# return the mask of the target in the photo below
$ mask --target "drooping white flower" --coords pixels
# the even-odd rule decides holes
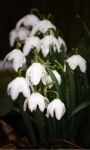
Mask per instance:
[[[72,70],[75,70],[79,65],[79,67],[81,71],[81,72],[85,73],[86,71],[86,60],[79,55],[75,55],[71,56],[71,57],[67,59],[67,62]]]
[[[27,70],[26,75],[26,79],[33,85],[38,85],[41,79],[46,73],[46,71],[43,65],[39,63],[33,63]]]
[[[48,35],[44,37],[41,41],[41,50],[44,57],[46,57],[50,51],[50,46],[52,46],[55,53],[57,49],[58,52],[60,52],[60,45],[57,39],[52,35]]]
[[[25,44],[23,48],[23,52],[25,56],[27,56],[31,50],[31,49],[35,47],[37,50],[38,53],[40,50],[40,39],[39,38],[34,36],[31,36],[27,38],[25,42]]]
[[[53,82],[51,76],[47,74],[48,75],[45,75],[42,79],[43,84],[45,85],[49,85],[49,88],[52,88],[53,84]],[[61,75],[55,70],[52,71],[55,76],[57,80],[59,85],[61,84]]]
[[[65,51],[67,51],[67,47],[65,41],[60,37],[58,37],[58,40],[60,44],[60,50],[62,45],[63,45]]]
[[[48,20],[41,20],[43,21],[39,21],[37,25],[36,23],[36,26],[34,26],[31,32],[31,35],[35,35],[35,33],[39,31],[44,34],[45,33],[50,29],[52,29],[56,30],[56,27]]]
[[[29,109],[31,112],[37,109],[38,106],[41,112],[43,112],[47,106],[47,98],[40,94],[41,93],[35,92],[36,93],[32,93],[29,98],[26,99],[24,103],[24,111],[26,111],[26,108],[28,104]]]
[[[22,18],[18,21],[16,25],[16,29],[17,29],[22,25],[23,25],[27,28],[33,27],[32,28],[38,23],[39,23],[40,19],[36,16],[32,14],[28,15],[27,15]]]
[[[12,63],[13,62],[9,62],[4,60],[0,60],[0,70],[11,69],[13,68]]]
[[[16,40],[16,34],[15,30],[12,30],[9,35],[10,45],[12,47],[13,47]]]
[[[18,97],[20,92],[21,94],[22,92],[23,96],[27,97],[25,98],[30,97],[30,90],[29,85],[27,81],[24,77],[18,77],[16,78],[8,84],[7,91],[8,95],[10,95],[11,96],[12,100],[16,100]]]
[[[24,27],[20,27],[20,28],[12,30],[10,33],[10,37],[9,35],[10,41],[10,46],[14,46],[15,41],[20,40],[24,40],[30,35],[30,31]]]
[[[17,72],[19,68],[23,66],[26,62],[26,59],[23,53],[18,49],[14,49],[14,50],[7,54],[5,58],[5,60],[13,61],[13,67],[16,72]]]
[[[54,99],[53,101],[49,103],[47,109],[47,113],[46,115],[48,118],[50,114],[51,117],[54,117],[54,114],[56,116],[57,120],[60,120],[64,114],[66,110],[64,103],[59,99]]]

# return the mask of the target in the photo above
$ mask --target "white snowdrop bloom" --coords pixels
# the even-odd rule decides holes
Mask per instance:
[[[31,35],[35,35],[35,33],[39,31],[44,34],[44,33],[48,31],[48,29],[55,29],[56,31],[56,28],[50,21],[46,20],[41,20],[43,21],[39,21],[38,25],[37,23],[36,26],[34,26],[31,32]]]
[[[13,61],[13,67],[16,72],[17,72],[19,68],[23,66],[26,62],[26,59],[23,53],[18,49],[14,49],[14,50],[7,54],[5,58],[5,60]]]
[[[48,118],[50,114],[51,117],[54,117],[54,114],[56,116],[57,120],[60,120],[64,114],[66,110],[64,103],[59,99],[54,99],[53,101],[49,103],[47,109],[47,113],[46,115]]]
[[[58,37],[58,40],[60,44],[60,49],[63,44],[63,46],[65,51],[67,51],[67,47],[65,41],[60,37]]]
[[[26,99],[24,103],[24,111],[26,111],[27,104],[29,108],[29,109],[31,112],[37,109],[38,106],[41,112],[43,112],[47,106],[48,101],[47,98],[40,94],[41,93],[36,92],[34,93],[32,93],[29,98]]]
[[[23,27],[20,27],[20,28],[16,30],[16,38],[20,40],[24,40],[25,39],[30,35],[30,31],[27,29]]]
[[[32,49],[35,47],[37,50],[38,53],[40,50],[40,39],[39,38],[34,36],[31,36],[27,38],[25,42],[25,44],[23,48],[23,52],[25,56],[27,56],[31,50]]]
[[[13,68],[12,63],[13,62],[9,62],[4,60],[0,60],[0,70],[11,69]]]
[[[54,50],[55,53],[57,49],[58,52],[60,52],[60,45],[58,41],[55,37],[51,35],[48,35],[44,37],[41,41],[41,50],[44,57],[46,57],[48,54],[50,50],[50,46],[52,46]]]
[[[22,18],[18,21],[16,25],[16,29],[17,29],[22,25],[23,25],[27,28],[33,27],[32,28],[37,24],[39,23],[40,19],[36,16],[32,14],[28,15],[27,15]]]
[[[42,79],[43,84],[45,85],[49,85],[49,89],[52,88],[53,84],[53,82],[51,76],[47,74],[48,75],[45,75]],[[59,85],[61,84],[61,75],[55,70],[52,71],[55,76],[57,80]]]
[[[27,81],[24,77],[18,77],[16,78],[8,84],[7,91],[8,95],[10,95],[12,99],[13,100],[17,99],[17,98],[19,95],[19,93],[22,93],[24,97],[27,97],[25,98],[30,97],[30,90],[29,85]]]
[[[86,60],[79,55],[75,55],[71,56],[71,57],[67,59],[67,62],[72,70],[75,70],[79,65],[79,67],[81,71],[81,72],[85,73],[86,71]]]
[[[26,79],[33,85],[38,85],[43,76],[46,74],[46,71],[43,65],[39,63],[33,63],[27,70],[26,75]]]
[[[20,27],[20,28],[12,30],[10,33],[10,37],[9,35],[10,39],[10,46],[14,46],[15,41],[20,40],[24,40],[30,35],[30,31],[27,29],[23,27]]]
[[[16,40],[16,34],[15,30],[12,30],[9,35],[10,46],[13,47]]]

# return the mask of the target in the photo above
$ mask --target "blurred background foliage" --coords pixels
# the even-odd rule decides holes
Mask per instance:
[[[55,0],[15,0],[11,0],[5,1],[7,0],[1,0],[0,3],[0,59],[3,59],[5,56],[11,49],[9,45],[9,32],[14,28],[17,21],[29,12],[30,12],[30,9],[35,8],[37,8],[40,12],[41,13],[47,15],[50,13],[53,15],[53,22],[60,31],[67,45],[68,50],[68,54],[69,53],[77,48],[80,53],[87,61],[87,67],[88,87],[89,92],[90,90],[90,68],[89,70],[90,64],[90,0],[62,0],[64,1],[59,0],[55,1]],[[14,78],[15,74],[12,70],[0,70],[0,118],[4,120],[10,124],[17,130],[21,132],[24,132],[24,126],[21,127],[22,122],[21,117],[18,111],[14,110],[13,109],[13,104],[9,97],[7,96],[6,91],[7,84]],[[72,142],[76,142],[77,144],[82,146],[86,148],[90,148],[90,106],[89,106],[84,109],[83,109],[78,113],[77,114],[77,119],[75,125],[75,129],[73,128],[70,136],[76,140]],[[90,100],[90,96],[88,94],[87,100]],[[77,16],[78,14],[80,17],[79,19]],[[17,122],[16,120],[18,120],[18,124]]]

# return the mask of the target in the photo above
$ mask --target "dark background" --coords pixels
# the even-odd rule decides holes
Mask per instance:
[[[80,41],[82,38],[88,40],[86,41],[90,41],[90,40],[86,34],[81,23],[76,17],[77,14],[81,15],[82,21],[83,19],[90,30],[90,0],[0,0],[0,59],[3,59],[5,56],[11,49],[9,45],[9,32],[14,28],[17,21],[25,15],[29,13],[32,8],[36,8],[41,12],[39,13],[44,14],[46,15],[50,13],[54,16],[54,23],[59,30],[63,33],[63,38],[65,39],[68,49],[69,50],[70,50],[74,47],[77,47],[77,45]],[[86,112],[84,119],[81,126],[80,127],[79,135],[77,138],[77,140],[80,145],[84,145],[84,147],[90,148],[90,107]],[[89,82],[90,84],[90,69],[88,69],[88,74]],[[90,56],[89,59],[89,65],[87,66],[90,66]]]
[[[40,12],[41,13],[46,14],[51,13],[54,17],[54,23],[60,30],[63,34],[63,38],[64,38],[67,44],[69,50],[73,47],[77,46],[76,45],[80,40],[83,36],[83,32],[81,23],[79,21],[76,17],[76,16],[78,13],[90,28],[90,0],[0,0],[0,59],[3,59],[8,52],[10,51],[9,42],[9,34],[10,30],[14,28],[16,23],[20,18],[29,13],[32,8],[37,8]]]

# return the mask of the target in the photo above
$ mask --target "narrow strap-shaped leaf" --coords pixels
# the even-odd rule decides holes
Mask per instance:
[[[90,39],[90,31],[86,24],[78,14],[77,17],[80,21],[82,23],[83,27],[86,31]]]
[[[77,101],[76,96],[76,84],[74,74],[71,70],[67,64],[67,66],[68,80],[68,85],[69,83],[68,89],[69,87],[68,91],[69,89],[69,97],[70,95],[69,99],[70,103],[69,101],[70,106],[69,107],[71,113],[75,108],[76,106],[76,99]]]
[[[56,90],[59,94],[61,99],[62,99],[62,93],[60,87],[56,78],[51,69],[46,65],[45,66],[47,71],[50,75],[53,81],[55,82],[55,86]],[[38,55],[38,59],[40,62],[41,63],[44,65],[45,63]]]
[[[53,140],[53,135],[52,128],[52,124],[51,120],[52,122],[51,118],[47,118],[47,122],[48,126],[47,128],[48,128],[49,139],[52,140]]]
[[[57,131],[56,124],[56,120],[54,116],[52,120],[53,132],[53,139],[54,141],[57,137],[57,133],[55,132]]]
[[[46,67],[47,71],[50,75],[55,84],[56,91],[58,92],[61,99],[62,99],[62,93],[60,87],[56,78],[51,69],[47,67],[47,69]]]
[[[46,138],[45,131],[45,125],[43,113],[39,111],[41,110],[37,109],[37,111],[35,113],[35,119],[36,117],[37,125],[38,129],[40,138],[40,142],[44,142]]]
[[[84,109],[90,105],[90,101],[86,101],[77,106],[71,114],[69,118],[73,118],[72,117],[83,109]]]
[[[34,146],[35,144],[36,146],[37,142],[34,130],[32,124],[30,117],[28,113],[29,112],[24,112],[23,108],[23,104],[20,100],[19,103],[19,105],[22,116],[26,129],[28,137],[30,141]]]

